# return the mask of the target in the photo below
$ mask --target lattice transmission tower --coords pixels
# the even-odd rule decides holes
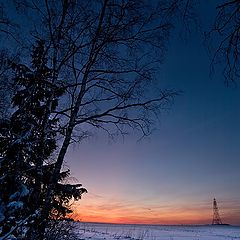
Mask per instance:
[[[217,203],[215,197],[213,200],[213,216],[212,225],[219,225],[223,224],[220,217],[218,208]]]

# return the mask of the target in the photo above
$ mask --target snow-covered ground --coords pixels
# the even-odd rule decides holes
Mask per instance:
[[[79,239],[84,240],[90,239],[93,240],[133,240],[235,240],[240,239],[240,227],[234,226],[168,226],[146,225],[132,225],[110,224],[84,223],[76,223],[76,232]]]

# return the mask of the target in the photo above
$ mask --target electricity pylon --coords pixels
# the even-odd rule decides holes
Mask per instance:
[[[212,225],[221,225],[222,223],[219,213],[219,212],[217,204],[215,197],[213,200],[213,216]]]

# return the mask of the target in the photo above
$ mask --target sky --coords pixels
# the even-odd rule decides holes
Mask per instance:
[[[88,192],[81,200],[74,204],[74,218],[82,221],[99,222],[125,223],[168,224],[209,224],[212,220],[212,203],[214,196],[217,200],[221,218],[226,223],[240,225],[240,163],[239,159],[240,151],[240,110],[239,106],[240,98],[240,88],[227,88],[224,84],[224,80],[221,74],[221,66],[217,67],[215,74],[211,79],[209,75],[210,57],[203,43],[202,35],[198,32],[193,31],[189,39],[184,41],[177,37],[173,38],[170,42],[169,50],[164,63],[157,76],[160,85],[169,88],[174,88],[182,91],[181,95],[176,97],[174,104],[171,109],[162,112],[158,130],[153,133],[151,137],[140,142],[133,136],[129,136],[124,142],[109,143],[108,139],[98,135],[84,143],[73,146],[69,149],[65,164],[70,167],[73,177],[87,188]],[[203,1],[198,11],[205,27],[212,23],[215,13],[215,6],[219,1]]]
[[[165,61],[159,70],[156,76],[160,87],[180,90],[182,94],[176,97],[173,106],[169,109],[161,113],[160,122],[157,126],[157,130],[148,138],[137,143],[137,138],[133,135],[128,136],[124,141],[111,142],[105,137],[100,134],[80,144],[74,144],[69,149],[65,161],[66,167],[70,167],[72,176],[71,182],[81,182],[88,191],[80,201],[74,203],[74,218],[82,221],[97,222],[122,223],[171,224],[209,224],[212,220],[212,210],[213,198],[217,198],[221,219],[226,223],[240,225],[240,163],[239,159],[240,153],[240,110],[239,106],[240,98],[240,88],[227,88],[224,84],[224,80],[221,74],[221,66],[216,67],[215,74],[211,79],[209,75],[211,59],[203,43],[203,37],[199,31],[193,31],[187,41],[178,37],[178,29],[171,39]],[[198,15],[202,23],[202,28],[208,30],[216,13],[215,8],[222,0],[200,0]]]

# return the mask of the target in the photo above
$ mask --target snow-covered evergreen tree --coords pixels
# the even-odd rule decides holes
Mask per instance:
[[[53,154],[57,147],[58,118],[52,114],[57,107],[59,98],[63,95],[64,91],[57,83],[53,72],[47,65],[47,57],[45,54],[44,42],[39,40],[34,48],[32,52],[32,67],[20,64],[11,64],[16,74],[14,81],[18,89],[13,98],[12,103],[15,110],[11,116],[10,120],[2,120],[0,124],[0,207],[0,222],[3,227],[1,231],[0,236],[5,236],[11,234],[16,237],[20,237],[27,232],[26,237],[29,239],[39,239],[43,238],[43,229],[41,227],[42,221],[48,219],[42,219],[41,214],[42,209],[48,188],[51,183],[51,178],[54,168]],[[64,216],[71,211],[67,205],[72,198],[79,199],[82,193],[86,191],[81,185],[64,185],[59,182],[53,196],[51,210],[49,213],[49,218],[54,211],[59,216]],[[59,181],[63,180],[69,173],[69,170],[60,174]]]

